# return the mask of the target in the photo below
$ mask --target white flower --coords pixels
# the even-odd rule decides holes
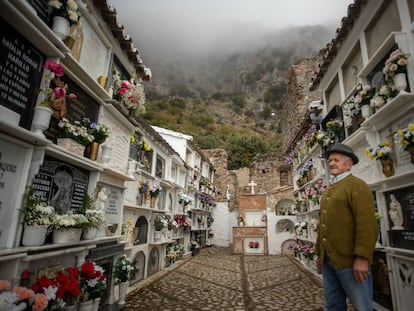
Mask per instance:
[[[379,95],[376,95],[371,99],[370,104],[371,107],[375,107],[377,108],[381,107],[385,104],[385,100],[384,100],[383,96]]]

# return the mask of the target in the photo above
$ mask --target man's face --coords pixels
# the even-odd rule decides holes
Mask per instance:
[[[345,156],[339,153],[333,153],[329,155],[328,162],[329,167],[331,175],[336,176],[343,173],[348,171],[351,170],[352,164],[352,160]]]

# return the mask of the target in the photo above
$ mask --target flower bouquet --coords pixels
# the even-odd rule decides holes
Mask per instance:
[[[160,194],[162,190],[162,189],[163,188],[158,185],[153,185],[149,191],[151,199],[152,198],[157,198]]]
[[[85,261],[79,269],[79,274],[81,293],[81,301],[86,301],[92,299],[100,298],[104,292],[106,288],[107,284],[107,278],[102,267],[91,261]]]
[[[54,217],[52,227],[55,229],[62,231],[68,230],[72,228],[84,228],[89,225],[88,224],[88,219],[82,214],[76,214],[72,212],[69,212],[65,214],[56,214]]]
[[[390,54],[389,58],[385,61],[385,65],[383,69],[383,73],[385,76],[386,81],[392,80],[392,79],[396,74],[401,73],[406,73],[407,71],[407,59],[409,58],[410,54],[406,53],[403,53],[400,49],[396,49]]]
[[[392,150],[387,142],[382,142],[375,148],[368,147],[365,151],[366,156],[372,160],[374,159],[377,160],[389,160],[393,158]]]
[[[55,211],[52,206],[47,206],[46,203],[41,202],[40,197],[35,194],[34,188],[35,187],[31,186],[26,196],[25,201],[24,207],[19,211],[24,215],[23,224],[31,226],[45,226],[49,227],[52,223],[53,215]]]
[[[72,24],[76,24],[78,23],[80,18],[80,14],[78,6],[75,0],[50,0],[48,3],[49,9],[50,7],[50,12],[49,16],[52,18],[56,16],[58,16],[62,17],[66,19],[70,22],[71,26]]]
[[[118,257],[114,266],[114,272],[115,284],[123,283],[128,281],[132,278],[134,278],[136,273],[138,269],[135,262],[131,262],[129,258],[125,255],[122,255]]]
[[[16,287],[11,290],[11,285],[9,281],[5,280],[0,280],[0,310],[8,310],[13,311],[28,310],[31,303],[35,297],[34,291],[25,287]],[[33,303],[39,303],[36,299]]]
[[[37,302],[35,301],[33,305],[33,310],[64,310],[65,303],[62,296],[59,295],[63,294],[63,290],[58,294],[59,289],[57,280],[56,280],[55,276],[51,277],[43,275],[36,279],[35,283],[32,285],[32,289],[36,294],[35,298]]]
[[[82,125],[80,121],[74,121],[73,125],[69,120],[67,120],[69,119],[63,118],[59,121],[58,126],[61,131],[59,135],[59,137],[64,138],[70,138],[75,141],[82,145],[86,146],[87,145],[95,140],[95,137],[89,133],[87,128],[86,127]]]
[[[184,206],[185,207],[189,205],[191,205],[194,200],[193,198],[186,194],[182,192],[180,192],[178,193],[179,201],[178,199],[179,204],[183,204]]]
[[[168,223],[164,216],[156,216],[154,219],[154,225],[155,231],[160,231],[164,229],[168,224]]]
[[[366,85],[358,84],[356,88],[356,94],[354,98],[355,103],[361,106],[364,105],[370,105],[370,101],[374,94],[374,90],[372,89],[370,85]]]
[[[414,121],[410,123],[409,123],[406,128],[400,129],[399,129],[395,135],[396,140],[399,145],[405,150],[408,151],[409,149],[414,147]]]
[[[92,136],[94,137],[93,142],[100,144],[104,143],[106,139],[110,134],[111,132],[109,127],[104,124],[101,124],[93,122],[88,118],[83,118],[80,122],[80,124],[86,128],[88,133]]]
[[[122,104],[128,109],[130,116],[136,116],[140,112],[144,112],[145,110],[144,105],[145,101],[145,97],[144,90],[142,84],[134,79],[135,74],[134,71],[130,80],[121,80],[118,70],[114,67],[113,74],[113,98],[118,101],[122,102]]]

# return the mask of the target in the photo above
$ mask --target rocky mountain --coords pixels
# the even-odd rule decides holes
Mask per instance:
[[[279,123],[281,107],[291,66],[310,56],[317,55],[318,51],[328,43],[332,35],[328,27],[316,26],[286,28],[276,32],[257,35],[237,45],[227,41],[230,37],[223,36],[217,42],[217,49],[212,49],[205,54],[175,56],[155,53],[146,57],[146,64],[150,64],[154,78],[151,84],[145,86],[147,97],[145,118],[152,124],[192,135],[202,149],[223,148],[229,155],[229,168],[236,168],[249,165],[255,154],[277,150],[280,145],[280,132]]]

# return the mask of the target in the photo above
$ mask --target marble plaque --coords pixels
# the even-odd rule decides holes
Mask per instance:
[[[82,32],[82,33],[77,40],[82,40],[81,45],[80,54],[80,58],[79,60],[81,65],[92,78],[96,80],[101,76],[108,76],[111,55],[110,50],[104,43],[100,38],[100,37],[93,29],[86,19],[82,19],[82,29],[77,31]]]
[[[116,187],[106,185],[106,193],[108,197],[106,201],[105,202],[105,207],[106,221],[109,225],[111,223],[114,224],[119,223],[123,205],[122,204],[122,189]]]
[[[24,191],[24,185],[26,181],[22,179],[28,176],[23,177],[24,172],[29,168],[24,166],[27,161],[27,149],[4,139],[0,138],[0,248],[10,246],[14,239],[14,235],[13,228],[18,222],[17,218],[19,217],[18,208],[22,207],[18,201]],[[19,191],[22,186],[23,190]]]
[[[20,126],[30,129],[31,120],[33,113],[33,108],[36,102],[37,94],[34,90],[39,87],[41,79],[42,70],[42,66],[44,59],[43,55],[12,27],[4,21],[0,19],[0,104],[17,113],[21,116],[20,121]]]

